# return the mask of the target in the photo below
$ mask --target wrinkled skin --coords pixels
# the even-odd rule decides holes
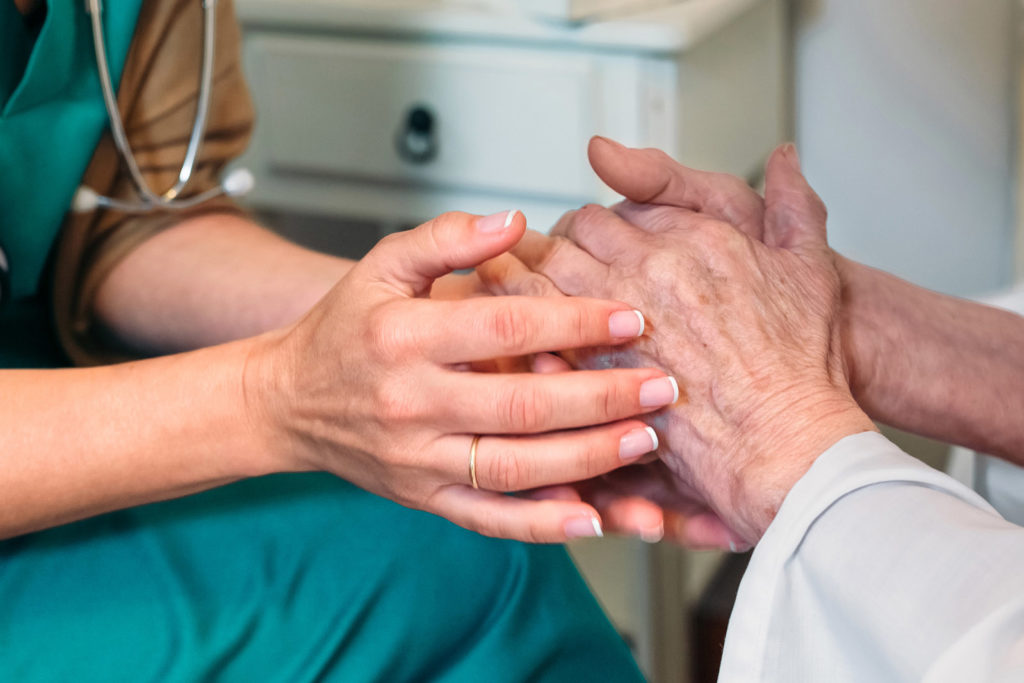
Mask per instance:
[[[670,471],[679,508],[706,504],[744,544],[757,543],[790,489],[824,450],[846,435],[875,428],[851,397],[838,331],[840,284],[834,257],[825,240],[825,207],[803,179],[794,148],[777,150],[768,165],[766,200],[718,209],[719,219],[683,208],[625,203],[614,211],[590,206],[567,215],[549,237],[530,232],[511,256],[500,257],[481,270],[481,277],[493,287],[508,292],[540,294],[552,285],[569,296],[610,296],[646,311],[649,324],[646,337],[619,349],[598,349],[571,357],[577,368],[662,367],[680,381],[681,395],[677,404],[649,419],[662,436],[661,459]],[[729,215],[739,227],[720,219]]]

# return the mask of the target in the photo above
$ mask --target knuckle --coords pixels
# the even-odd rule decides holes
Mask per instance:
[[[566,313],[562,320],[562,325],[564,330],[574,336],[565,340],[573,347],[578,347],[599,340],[593,339],[591,317],[587,309],[582,305],[578,305],[573,307],[570,311]],[[607,338],[607,334],[601,336]]]
[[[627,402],[625,392],[616,384],[604,388],[598,395],[597,409],[600,410],[600,416],[605,422],[627,415],[631,412],[629,409],[631,407],[635,409],[635,406],[627,406]]]
[[[807,220],[824,223],[827,219],[828,211],[823,199],[807,186],[805,191],[794,192],[786,196],[786,200],[782,205],[782,210],[786,212],[785,217],[790,221],[803,221]]]
[[[416,352],[417,344],[415,326],[404,324],[400,313],[392,307],[382,307],[373,312],[370,316],[364,329],[365,341],[371,356],[379,362],[390,363],[406,360]]]
[[[525,543],[534,544],[542,544],[550,542],[550,540],[544,532],[539,528],[533,525],[531,525],[526,528],[524,533],[519,534],[519,535]]]
[[[685,281],[680,275],[686,271],[686,264],[693,256],[686,251],[676,252],[672,250],[659,249],[646,252],[640,260],[638,269],[642,280],[641,287],[648,292],[655,293],[673,292],[679,288]]]
[[[559,235],[552,237],[549,243],[549,249],[547,257],[542,264],[542,266],[547,266],[554,262],[556,262],[561,258],[571,256],[567,252],[572,250],[576,244],[568,237]]]
[[[603,473],[608,469],[606,466],[607,459],[605,450],[597,446],[589,446],[584,448],[580,456],[580,460],[588,477],[596,476]]]
[[[744,195],[752,192],[750,185],[744,180],[737,176],[729,174],[718,174],[717,176],[725,189],[732,195]]]
[[[499,447],[486,455],[486,474],[487,488],[500,491],[513,492],[525,488],[524,483],[529,480],[529,466],[528,461],[520,459],[515,451],[509,448]]]
[[[556,296],[562,294],[549,279],[539,274],[533,273],[522,278],[518,283],[518,293],[524,296],[535,297]]]
[[[456,212],[446,212],[439,215],[427,223],[426,225],[432,235],[444,234],[458,229],[464,224],[467,218],[467,214]]]
[[[741,232],[731,225],[725,222],[715,220],[701,221],[697,229],[698,240],[708,254],[727,255],[732,255],[746,246],[748,240]]]
[[[671,206],[662,206],[652,205],[642,209],[644,215],[641,223],[648,231],[658,233],[675,233],[684,228],[693,220],[693,215],[686,210]]]
[[[674,167],[678,166],[678,163],[670,155],[660,148],[646,148],[642,150],[642,154],[646,156],[650,162],[663,166]]]
[[[378,240],[373,250],[374,251],[393,251],[399,248],[401,243],[408,237],[400,232],[387,234]]]
[[[703,240],[705,244],[713,246],[720,244],[728,239],[728,231],[732,230],[731,226],[717,220],[706,220],[700,222],[696,225],[695,232],[697,236]]]
[[[506,538],[502,533],[501,525],[492,520],[488,519],[486,520],[477,522],[467,525],[467,528],[483,536],[491,538]]]
[[[548,403],[546,397],[536,391],[522,387],[515,387],[509,390],[503,405],[504,414],[499,417],[510,430],[529,433],[540,431],[543,427],[548,409]]]
[[[562,234],[566,237],[577,242],[584,242],[600,233],[603,225],[607,220],[604,207],[594,204],[588,204],[577,210],[574,215],[572,220],[568,222]]]
[[[512,303],[506,303],[496,307],[490,316],[487,325],[487,333],[506,349],[513,350],[523,349],[535,333],[534,324],[523,308]]]
[[[564,235],[571,227],[575,221],[579,210],[577,208],[572,210],[568,211],[561,216],[549,233],[552,237]]]
[[[437,254],[447,260],[464,245],[465,241],[461,236],[464,232],[469,215],[457,212],[448,212],[439,215],[419,228],[422,232],[420,247],[431,253]]]
[[[516,523],[506,518],[494,515],[474,525],[476,532],[488,537],[504,539],[514,539],[521,542],[532,544],[545,543],[544,535],[532,525],[522,528]]]
[[[373,394],[373,402],[374,412],[380,424],[389,425],[407,424],[417,421],[421,416],[421,412],[414,394],[410,391],[397,380],[386,380],[379,383],[375,388]]]

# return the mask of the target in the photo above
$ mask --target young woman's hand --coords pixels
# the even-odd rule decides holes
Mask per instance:
[[[285,470],[325,470],[404,505],[432,512],[483,534],[540,542],[558,542],[601,533],[601,519],[594,507],[581,501],[525,500],[503,494],[587,479],[637,461],[655,446],[643,423],[629,418],[656,410],[676,400],[676,382],[657,369],[623,369],[554,375],[481,373],[472,370],[476,362],[554,350],[619,344],[642,335],[644,317],[625,304],[594,299],[490,297],[448,301],[428,299],[434,280],[456,269],[472,267],[513,247],[525,232],[525,220],[516,212],[483,218],[457,213],[446,214],[414,230],[385,238],[307,316],[289,329],[267,335],[254,348],[246,373],[246,393],[256,425]],[[476,436],[475,471],[479,490],[471,483],[471,454]]]

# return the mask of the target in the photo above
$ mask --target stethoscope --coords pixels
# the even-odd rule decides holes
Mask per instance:
[[[254,183],[253,175],[246,169],[240,168],[229,172],[217,187],[187,198],[181,197],[192,176],[205,132],[210,100],[214,53],[216,0],[203,0],[203,48],[199,95],[195,117],[184,159],[175,184],[161,195],[152,190],[146,181],[130,147],[118,109],[106,55],[106,47],[101,18],[101,0],[86,0],[86,11],[90,16],[96,62],[104,101],[114,142],[127,167],[138,196],[136,201],[119,200],[104,196],[83,185],[78,188],[73,201],[72,211],[85,213],[102,207],[125,212],[138,213],[161,209],[181,210],[190,208],[218,195],[239,196],[250,191]]]
[[[86,0],[86,11],[90,16],[97,68],[105,105],[114,142],[127,167],[138,196],[136,201],[119,200],[104,196],[83,185],[78,187],[71,206],[74,212],[88,212],[102,207],[130,213],[138,213],[161,209],[180,210],[190,208],[218,195],[237,196],[244,195],[252,189],[254,182],[252,174],[245,168],[234,169],[224,177],[219,186],[187,198],[180,197],[192,177],[205,132],[210,100],[214,53],[216,0],[203,0],[203,52],[197,109],[186,152],[177,180],[171,188],[159,195],[149,187],[131,150],[117,106],[106,55],[106,47],[101,18],[101,0]],[[10,297],[10,265],[5,251],[0,244],[0,306]]]

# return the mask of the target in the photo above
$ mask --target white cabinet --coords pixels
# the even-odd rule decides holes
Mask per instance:
[[[275,174],[300,173],[332,176],[354,182],[415,186],[431,185],[458,188],[465,191],[573,198],[593,195],[596,187],[578,153],[604,112],[598,101],[600,86],[608,78],[598,57],[570,54],[556,60],[510,48],[393,43],[377,40],[258,36],[250,44],[252,64],[264,90],[261,94],[261,124],[267,127],[265,150]],[[418,159],[405,146],[422,137],[425,155]],[[432,129],[420,132],[408,121],[418,113],[430,118],[421,124]]]
[[[244,29],[245,62],[259,117],[252,149],[244,160],[258,180],[250,201],[259,208],[371,219],[394,225],[413,223],[450,209],[489,213],[514,207],[525,211],[533,226],[546,229],[567,209],[613,198],[588,167],[585,154],[587,139],[596,133],[611,136],[631,145],[659,147],[694,165],[750,176],[757,173],[769,150],[784,136],[783,37],[784,21],[781,0],[689,0],[611,21],[568,24],[537,22],[518,14],[439,1],[372,3],[338,0],[237,0]]]

